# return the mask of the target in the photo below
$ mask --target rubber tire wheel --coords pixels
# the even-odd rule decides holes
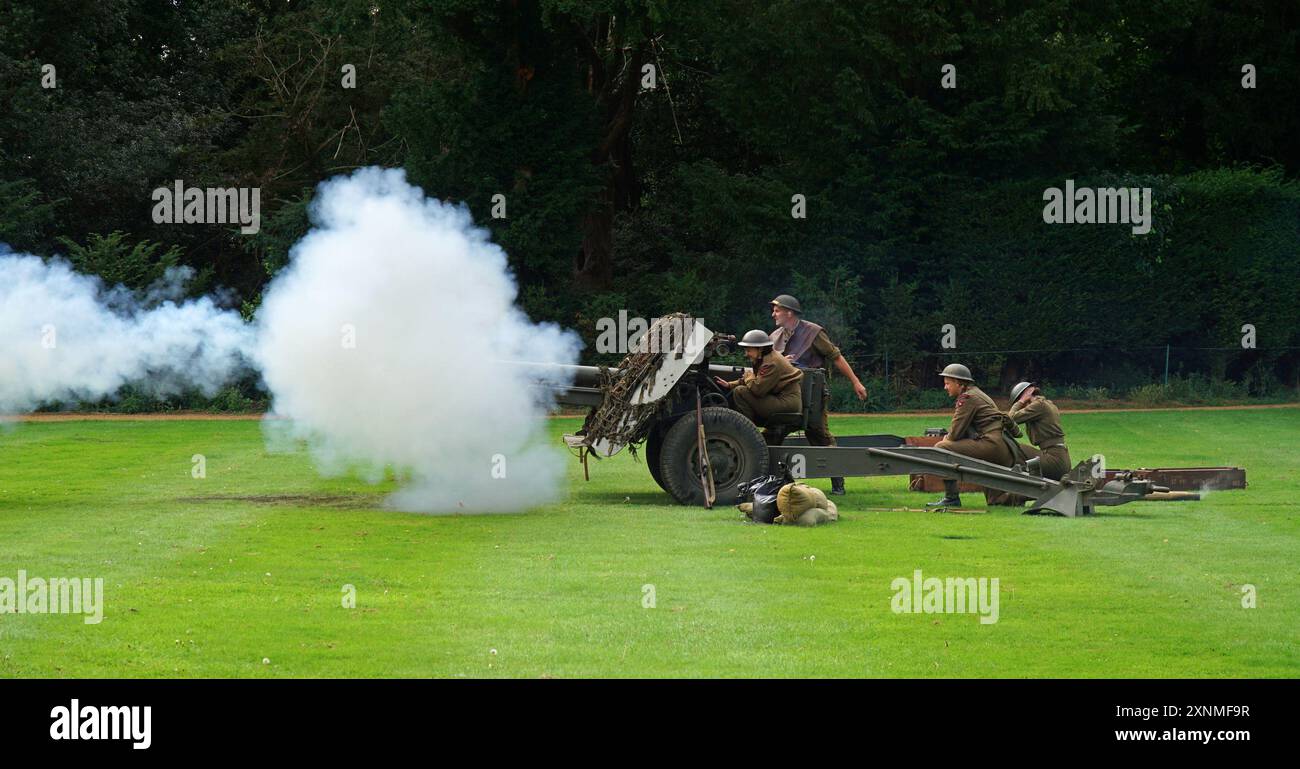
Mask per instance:
[[[715,470],[715,505],[734,505],[741,501],[740,485],[768,473],[769,451],[758,428],[738,411],[724,407],[709,407],[702,410],[702,418],[707,439],[710,445],[710,458]],[[690,468],[698,465],[697,428],[694,413],[688,413],[679,418],[666,432],[660,449],[660,473],[665,488],[677,502],[687,505],[704,505],[705,498],[700,479]]]
[[[656,424],[650,431],[645,444],[644,460],[652,477],[661,489],[669,491],[663,479],[660,469],[660,463],[664,438],[667,428],[673,423],[669,422],[668,425]]]

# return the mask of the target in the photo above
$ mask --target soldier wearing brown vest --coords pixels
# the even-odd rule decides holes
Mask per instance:
[[[1005,418],[993,400],[974,384],[969,369],[961,364],[951,364],[941,372],[945,391],[955,399],[954,415],[946,437],[935,447],[1007,467],[1014,465],[1014,459],[1010,448],[1003,437]],[[926,506],[934,507],[955,507],[961,505],[957,481],[945,479],[945,497]]]
[[[1058,481],[1072,468],[1059,411],[1053,402],[1044,397],[1036,384],[1029,382],[1021,382],[1014,387],[1011,393],[1012,404],[1007,415],[1016,423],[1023,426],[1032,446],[1018,445],[1028,459],[1039,458],[1042,477]]]
[[[808,425],[805,431],[809,444],[816,446],[836,446],[836,441],[829,429],[830,380],[831,366],[850,381],[859,400],[866,400],[867,391],[837,347],[830,341],[824,329],[816,324],[802,319],[801,304],[791,295],[780,295],[771,302],[773,319],[778,326],[771,335],[774,349],[799,368],[821,368],[827,370],[827,386],[823,392],[823,403],[821,419],[818,423]],[[845,494],[844,478],[832,478],[832,494]]]
[[[731,390],[735,409],[760,427],[765,426],[768,418],[775,413],[799,413],[802,409],[801,382],[804,374],[784,357],[774,351],[768,333],[756,329],[746,333],[738,344],[752,365],[739,381],[728,381],[715,376],[715,381],[719,386]]]

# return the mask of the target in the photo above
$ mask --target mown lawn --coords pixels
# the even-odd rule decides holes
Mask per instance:
[[[749,525],[734,509],[687,509],[670,504],[640,463],[625,455],[593,465],[590,483],[573,462],[568,500],[512,515],[426,516],[387,511],[381,502],[390,485],[318,477],[306,454],[269,454],[257,422],[176,421],[27,423],[0,432],[0,577],[104,577],[106,606],[102,623],[87,626],[78,615],[0,615],[0,676],[214,677],[393,676],[547,677],[632,676],[1247,677],[1300,675],[1300,524],[1297,514],[1300,408],[1261,410],[1075,414],[1065,416],[1075,458],[1101,451],[1111,467],[1228,464],[1247,467],[1248,490],[1212,493],[1202,502],[1149,502],[1108,509],[1086,520],[1023,516],[1001,507],[982,514],[908,513],[931,497],[906,491],[905,477],[849,480],[840,522],[813,530]],[[928,577],[999,578],[999,621],[985,625],[973,614],[894,614],[891,582],[918,569]],[[937,417],[835,418],[835,432],[918,434],[947,420]],[[190,477],[194,454],[207,457],[207,479]],[[1257,608],[1242,608],[1245,584],[1256,590]],[[356,608],[342,607],[344,585],[355,586]],[[553,433],[574,429],[577,420],[556,419]]]

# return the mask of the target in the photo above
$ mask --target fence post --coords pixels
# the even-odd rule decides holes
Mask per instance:
[[[1167,343],[1165,351],[1164,383],[1164,386],[1167,387],[1169,374],[1169,365],[1170,347]]]

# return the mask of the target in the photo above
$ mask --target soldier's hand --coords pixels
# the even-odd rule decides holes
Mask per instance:
[[[714,381],[721,387],[725,389],[730,389],[734,386],[734,382],[730,382],[719,377],[714,376]]]
[[[858,400],[862,401],[866,400],[868,394],[866,388],[861,382],[854,383],[854,391]]]

